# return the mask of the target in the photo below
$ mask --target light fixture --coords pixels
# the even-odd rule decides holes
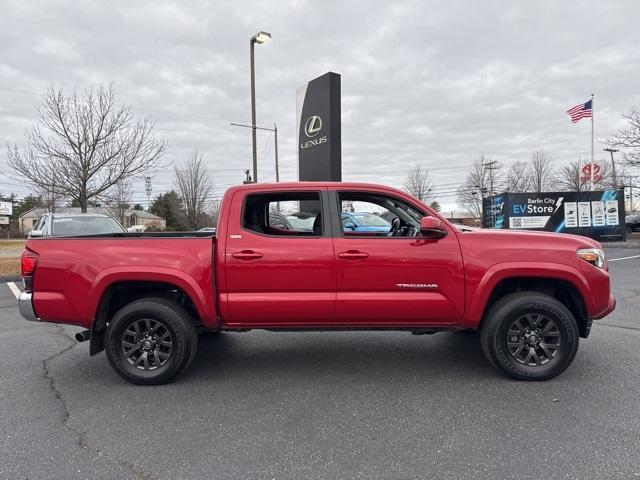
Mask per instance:
[[[261,31],[260,31],[251,38],[252,42],[260,44],[263,44],[267,42],[271,39],[271,34],[267,32]]]

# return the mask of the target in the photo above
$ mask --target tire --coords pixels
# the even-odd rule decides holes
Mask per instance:
[[[550,379],[562,373],[572,362],[576,355],[579,343],[579,330],[575,319],[569,310],[559,301],[549,296],[535,292],[516,292],[503,297],[490,307],[483,320],[480,333],[481,344],[486,357],[499,369],[513,378],[520,380],[538,381]]]
[[[222,330],[214,330],[216,331],[209,330],[205,330],[200,334],[208,337],[217,337],[221,336],[222,332]]]
[[[633,233],[634,229],[632,228],[634,227],[628,226],[627,225],[625,229],[627,233]]]
[[[113,369],[122,377],[129,382],[140,385],[156,385],[168,382],[188,367],[196,354],[198,338],[195,326],[186,310],[170,300],[153,297],[135,301],[128,304],[116,313],[109,325],[106,334],[106,355]]]

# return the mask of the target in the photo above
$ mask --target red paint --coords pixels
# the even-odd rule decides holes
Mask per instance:
[[[576,250],[600,245],[589,238],[568,235],[501,231],[459,232],[435,212],[403,192],[383,186],[363,184],[306,182],[236,186],[228,190],[223,198],[216,239],[205,237],[52,238],[27,240],[27,248],[38,257],[33,276],[34,307],[38,316],[45,321],[90,326],[105,290],[116,282],[141,280],[169,283],[182,290],[191,298],[204,325],[210,328],[386,327],[451,327],[474,328],[478,326],[493,289],[504,279],[523,277],[558,279],[573,284],[584,300],[589,317],[600,318],[613,310],[616,301],[610,294],[609,273],[576,257]],[[406,238],[342,235],[334,225],[336,234],[323,237],[271,236],[245,230],[241,224],[243,204],[247,193],[288,192],[320,192],[328,198],[337,191],[366,192],[395,197],[442,221],[447,235],[441,239]],[[29,270],[33,257],[28,253],[22,267]],[[329,215],[337,223],[338,211]]]

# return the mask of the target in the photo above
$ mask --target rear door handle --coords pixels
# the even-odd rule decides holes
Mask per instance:
[[[338,257],[344,259],[351,260],[364,259],[368,257],[370,255],[367,253],[356,250],[347,250],[349,251],[342,252],[337,254]]]
[[[232,256],[235,258],[242,260],[251,260],[258,259],[263,257],[263,253],[257,252],[250,250],[244,250],[242,251],[233,253]]]

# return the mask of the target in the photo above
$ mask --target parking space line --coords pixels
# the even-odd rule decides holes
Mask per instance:
[[[7,282],[7,285],[12,292],[16,298],[20,298],[19,297],[21,293],[20,289],[18,288],[14,282]]]
[[[640,255],[635,255],[631,256],[618,258],[608,259],[608,262],[612,262],[624,260],[636,258],[640,258]]]

